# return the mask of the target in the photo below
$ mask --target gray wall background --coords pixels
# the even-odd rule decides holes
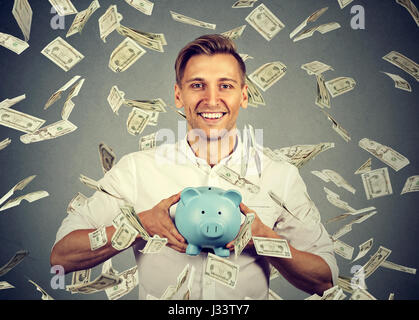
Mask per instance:
[[[355,247],[354,258],[358,251],[358,245],[372,237],[375,243],[370,253],[354,264],[364,264],[380,245],[393,250],[388,260],[412,268],[419,267],[417,193],[399,195],[408,176],[418,175],[418,85],[411,76],[381,58],[390,51],[395,50],[419,62],[418,28],[408,12],[394,1],[355,1],[341,11],[337,0],[264,0],[256,3],[255,7],[262,2],[287,26],[269,43],[249,25],[236,42],[240,51],[255,58],[246,62],[249,74],[264,63],[278,60],[286,64],[288,71],[282,79],[263,94],[268,105],[242,111],[237,122],[240,129],[247,123],[264,130],[264,146],[278,148],[299,144],[314,144],[322,142],[334,142],[336,146],[307,163],[300,171],[311,197],[320,210],[323,222],[344,212],[327,202],[323,186],[335,191],[354,208],[376,207],[379,213],[361,224],[357,224],[341,240]],[[49,255],[58,228],[65,216],[67,204],[78,191],[90,196],[93,192],[79,182],[80,172],[98,180],[103,175],[98,156],[98,144],[103,141],[113,149],[119,160],[124,154],[137,150],[139,138],[128,134],[125,124],[130,108],[121,108],[119,117],[112,112],[106,100],[111,86],[116,85],[131,99],[150,99],[159,97],[173,106],[174,62],[178,52],[186,43],[203,34],[223,32],[242,25],[253,8],[231,9],[234,0],[199,0],[155,1],[153,15],[147,16],[135,10],[123,1],[99,0],[101,8],[94,13],[82,32],[66,39],[86,57],[67,74],[39,52],[58,35],[64,38],[75,16],[65,16],[65,30],[53,30],[49,24],[53,16],[49,1],[29,1],[34,12],[28,50],[18,55],[0,46],[0,100],[26,94],[26,99],[12,108],[45,119],[46,125],[59,120],[64,97],[46,111],[42,109],[50,95],[76,74],[87,79],[80,93],[73,101],[76,105],[69,119],[79,127],[76,131],[59,139],[25,145],[18,139],[22,132],[0,126],[0,140],[10,137],[13,143],[0,152],[0,195],[4,194],[20,180],[35,173],[37,177],[22,191],[16,192],[14,197],[37,190],[48,190],[50,196],[33,203],[23,202],[19,205],[0,214],[0,265],[4,264],[21,248],[31,253],[21,264],[0,279],[12,284],[17,288],[0,291],[0,299],[40,299],[40,294],[27,280],[32,279],[56,299],[107,299],[104,292],[91,295],[72,295],[64,290],[52,290]],[[108,67],[109,55],[123,39],[117,32],[112,33],[104,44],[99,36],[98,19],[114,2],[123,16],[122,24],[139,30],[165,34],[168,43],[163,54],[150,50],[127,71],[116,75]],[[371,156],[357,145],[364,136],[392,147],[410,160],[410,164],[398,172],[388,168],[394,194],[373,200],[366,200],[361,178],[353,172]],[[325,73],[326,81],[342,75],[352,77],[358,82],[354,90],[332,100],[332,108],[328,111],[350,133],[352,140],[348,143],[334,132],[329,122],[314,103],[316,95],[315,76],[308,76],[300,65],[318,59],[332,66],[336,70]],[[395,292],[395,299],[419,299],[418,276],[380,268],[366,280],[368,289],[377,299],[387,299],[390,292]],[[314,37],[293,43],[288,34],[304,19],[316,10],[326,6],[330,8],[312,26],[334,21],[341,24],[341,28],[324,35],[315,32]],[[24,38],[12,14],[13,0],[1,0],[0,5],[0,31]],[[357,190],[354,195],[312,175],[311,170],[331,169],[337,171]],[[296,289],[280,277],[272,281],[272,287],[283,299],[303,299],[309,295]],[[168,112],[160,115],[158,127],[146,127],[143,136],[161,128],[170,128],[177,134],[178,122],[183,119],[168,107]],[[170,10],[218,25],[215,31],[179,23],[171,19]],[[353,30],[350,26],[352,4],[365,7],[366,30]],[[128,250],[113,258],[114,269],[122,271],[134,265],[133,251]],[[394,82],[380,71],[399,74],[411,84],[413,92],[409,93],[394,88]],[[336,255],[341,275],[350,276],[351,262]],[[325,226],[331,234],[349,221],[345,220]],[[86,9],[91,1],[72,1],[79,11]],[[373,156],[372,169],[387,166]],[[137,288],[121,299],[137,299]],[[93,269],[92,279],[100,273],[100,266]],[[66,275],[66,285],[71,284],[71,275]]]

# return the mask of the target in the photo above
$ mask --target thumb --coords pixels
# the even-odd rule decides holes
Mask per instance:
[[[242,202],[241,202],[239,206],[240,209],[242,213],[246,215],[251,212],[255,212],[249,208]]]
[[[173,195],[166,199],[164,199],[164,203],[167,208],[170,208],[173,204],[177,203],[180,199],[180,196],[181,192],[178,193]]]

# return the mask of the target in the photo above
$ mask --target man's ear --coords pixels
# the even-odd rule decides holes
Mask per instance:
[[[180,109],[181,108],[184,106],[183,101],[181,95],[181,90],[178,84],[176,83],[175,82],[174,90],[175,106]]]
[[[245,84],[242,89],[242,98],[241,107],[245,109],[247,108],[248,104],[248,86],[249,85]]]

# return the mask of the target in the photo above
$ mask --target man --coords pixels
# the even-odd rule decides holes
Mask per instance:
[[[187,264],[195,267],[195,274],[190,299],[268,299],[270,264],[295,286],[309,293],[322,295],[323,291],[336,284],[338,272],[332,243],[326,230],[320,222],[317,209],[307,194],[306,188],[295,166],[283,161],[274,161],[265,156],[260,147],[254,148],[260,160],[259,165],[252,156],[247,164],[246,181],[260,187],[256,190],[234,185],[221,177],[217,172],[225,167],[240,173],[243,145],[235,127],[240,107],[247,108],[248,99],[245,78],[246,68],[232,41],[219,35],[207,35],[196,39],[181,50],[175,64],[176,75],[175,94],[176,108],[184,108],[187,121],[187,136],[174,144],[165,144],[153,150],[132,153],[123,157],[99,182],[105,189],[132,204],[142,224],[150,236],[157,235],[169,239],[167,244],[159,254],[143,254],[138,251],[144,248],[146,241],[139,235],[132,245],[139,272],[139,298],[144,299],[149,294],[159,298],[168,286],[176,283],[177,277]],[[292,259],[261,256],[256,253],[252,241],[236,260],[230,257],[231,261],[239,266],[240,270],[236,286],[233,290],[203,275],[208,250],[196,256],[185,255],[187,243],[174,225],[175,208],[184,187],[213,186],[225,189],[237,189],[242,195],[241,212],[245,215],[251,212],[257,212],[251,228],[253,236],[288,239],[291,251]],[[51,265],[62,264],[66,272],[94,267],[120,252],[112,247],[110,240],[115,230],[111,222],[119,213],[124,202],[97,191],[83,208],[65,218],[57,234],[57,238],[51,254]],[[88,234],[105,225],[108,242],[93,252],[90,247]],[[288,211],[274,203],[269,195],[270,190],[284,201]],[[233,241],[226,247],[233,250]]]

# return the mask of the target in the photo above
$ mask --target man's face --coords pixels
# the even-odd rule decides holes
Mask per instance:
[[[188,125],[188,130],[195,129],[201,129],[205,134],[207,139],[217,139],[236,127],[236,122],[240,107],[246,108],[248,100],[247,91],[247,85],[241,86],[241,77],[239,65],[236,59],[231,54],[216,54],[211,56],[205,55],[196,55],[190,58],[186,65],[180,88],[176,83],[175,88],[175,102],[177,108],[184,108]]]

